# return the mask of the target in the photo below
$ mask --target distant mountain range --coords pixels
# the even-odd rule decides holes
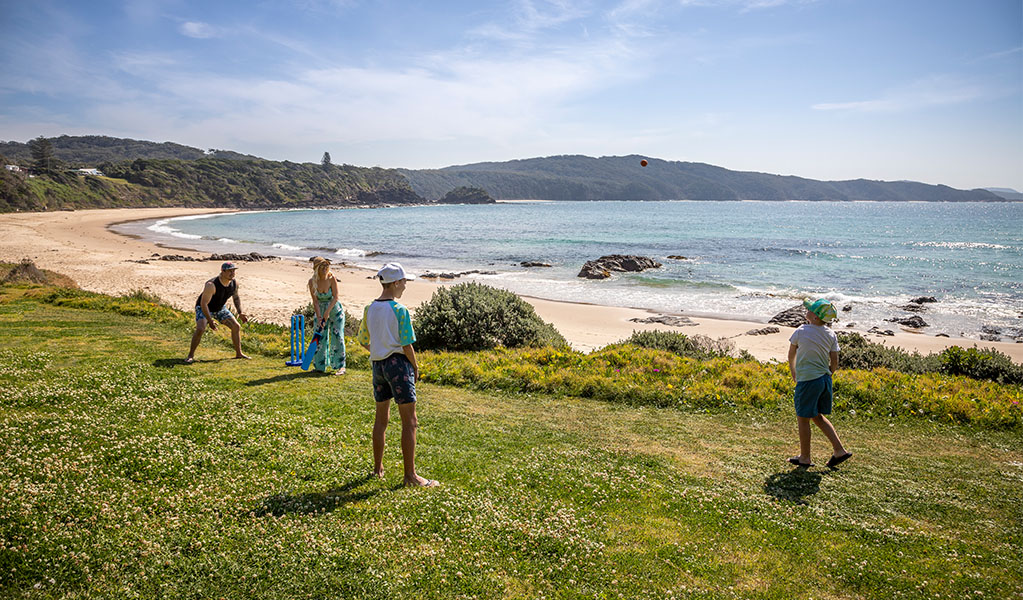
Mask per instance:
[[[790,200],[819,201],[1005,201],[1004,197],[986,190],[959,190],[946,186],[904,181],[890,182],[861,179],[846,181],[820,181],[798,177],[735,171],[703,163],[675,162],[637,156],[607,157],[596,158],[577,155],[567,155],[502,162],[479,163],[432,170],[398,170],[408,178],[415,192],[431,201],[460,186],[484,188],[494,199],[601,200],[706,200],[710,201],[745,200],[777,201]],[[641,166],[640,160],[647,160],[648,166]]]
[[[127,206],[201,206],[247,208],[267,208],[437,202],[457,188],[480,188],[495,199],[535,199],[573,201],[630,200],[895,201],[993,201],[1023,200],[1023,195],[1006,188],[963,190],[908,181],[818,181],[799,177],[735,171],[703,163],[668,161],[634,155],[597,158],[575,155],[480,163],[427,170],[392,169],[272,161],[227,150],[204,150],[169,142],[160,143],[103,136],[64,136],[49,138],[56,158],[66,167],[100,167],[110,178],[84,177],[57,171],[35,178],[0,169],[0,211]],[[31,166],[31,151],[26,143],[0,141],[0,158],[8,164]]]

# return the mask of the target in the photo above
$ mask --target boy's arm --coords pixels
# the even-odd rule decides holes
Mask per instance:
[[[364,308],[363,317],[356,338],[357,342],[364,347],[367,351],[371,350],[370,343],[370,335],[368,327],[367,310]]]
[[[414,378],[417,382],[419,379],[419,370],[416,358],[414,349],[412,345],[403,345],[402,348],[404,354],[412,364],[414,371]]]
[[[788,354],[788,363],[791,376],[794,382],[796,380],[795,367],[795,362],[797,350],[798,345],[790,343]],[[833,353],[835,356],[834,360],[837,362],[837,353]]]
[[[829,367],[831,373],[835,373],[838,369],[839,366],[838,361],[838,352],[836,351],[829,352],[830,363]]]

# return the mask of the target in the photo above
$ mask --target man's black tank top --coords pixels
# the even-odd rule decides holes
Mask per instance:
[[[219,312],[224,306],[229,298],[233,297],[236,289],[236,283],[233,279],[227,286],[222,285],[219,276],[208,281],[208,283],[213,283],[215,287],[215,291],[208,304],[208,307],[211,313]],[[196,302],[197,307],[201,306],[201,301],[202,295],[201,293]]]

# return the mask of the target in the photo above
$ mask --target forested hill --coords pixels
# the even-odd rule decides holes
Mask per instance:
[[[945,186],[902,181],[888,182],[861,179],[846,181],[820,181],[798,177],[734,171],[703,163],[673,162],[650,158],[646,167],[640,166],[641,156],[607,157],[596,158],[578,155],[566,155],[501,162],[490,162],[448,167],[434,170],[400,170],[409,180],[414,191],[429,200],[437,200],[453,188],[464,186],[484,189],[495,199],[596,200],[753,200],[776,201],[786,200],[881,201],[1002,201],[1006,199],[985,190],[960,190]]]
[[[158,143],[149,141],[93,135],[89,136],[63,136],[47,138],[52,145],[54,157],[64,165],[70,167],[93,167],[106,162],[116,162],[139,159],[163,159],[196,160],[203,158],[261,160],[257,157],[226,150],[204,150],[171,142]],[[0,141],[0,154],[15,164],[28,165],[32,162],[30,144],[13,141],[6,142]]]
[[[97,165],[105,176],[78,175],[64,171],[41,171],[34,175],[0,169],[0,212],[63,210],[91,208],[139,207],[227,207],[247,209],[281,209],[285,208],[423,203],[423,199],[415,194],[404,177],[393,169],[252,160],[231,160],[216,158],[203,158],[198,160],[141,159]]]

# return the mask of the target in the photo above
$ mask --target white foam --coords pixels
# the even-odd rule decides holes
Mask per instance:
[[[335,252],[336,255],[345,257],[356,258],[366,257],[367,251],[355,248],[338,248]]]
[[[185,239],[202,239],[203,236],[184,233],[177,229],[167,225],[171,219],[157,221],[152,225],[146,228],[151,231]]]
[[[305,247],[285,244],[283,243],[273,243],[271,247],[277,248],[282,250],[295,251],[303,250]]]
[[[931,241],[927,242],[915,242],[911,245],[918,247],[932,247],[956,249],[1008,249],[1009,247],[1004,245],[998,244],[979,242],[946,242]]]
[[[235,240],[228,238],[218,238],[216,241],[223,243],[231,244],[235,244],[240,243],[236,240]]]

